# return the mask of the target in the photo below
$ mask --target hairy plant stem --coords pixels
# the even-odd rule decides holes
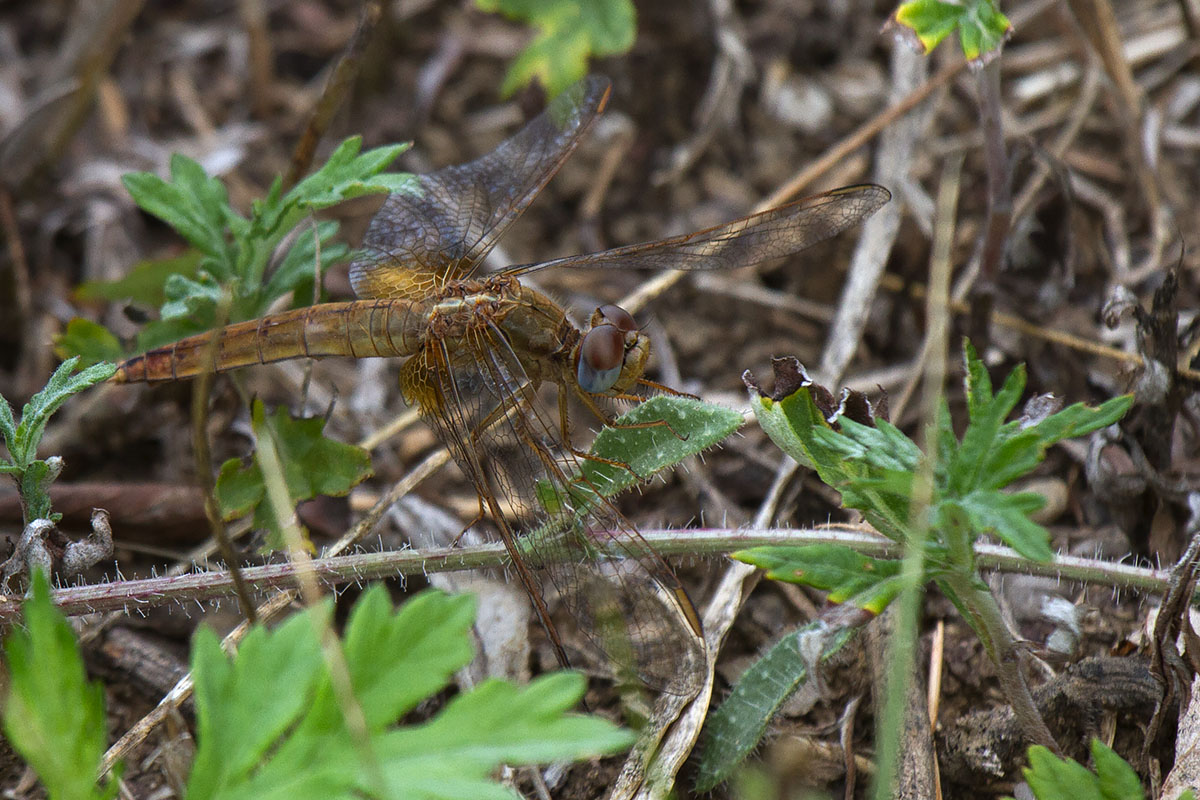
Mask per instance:
[[[975,576],[965,573],[943,575],[942,580],[955,594],[971,615],[973,625],[997,671],[997,676],[1003,693],[1013,709],[1015,719],[1029,741],[1046,747],[1057,755],[1061,755],[1061,751],[1036,706],[1021,670],[1022,655],[1005,622],[993,595],[986,588],[977,586]]]
[[[718,556],[755,546],[832,544],[846,546],[871,557],[896,558],[902,553],[896,543],[859,528],[837,526],[814,529],[690,529],[643,531],[642,536],[655,551],[664,556]],[[235,594],[228,571],[215,570],[180,575],[70,587],[55,590],[51,596],[64,613],[72,615],[218,600]],[[508,556],[499,543],[471,547],[375,552],[314,559],[311,566],[320,582],[330,586],[401,576],[505,566]],[[1057,556],[1052,562],[1032,562],[1006,547],[977,543],[974,553],[979,569],[1027,573],[1162,595],[1168,588],[1169,572],[1079,557]],[[252,592],[295,588],[297,567],[289,563],[244,568],[241,574]],[[20,619],[22,596],[0,596],[0,625]]]

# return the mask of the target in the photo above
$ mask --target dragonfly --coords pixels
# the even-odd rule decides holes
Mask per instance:
[[[719,270],[736,268],[795,253],[856,224],[890,200],[889,191],[872,183],[840,188],[707,229],[657,241],[488,271],[484,259],[567,159],[609,100],[610,83],[589,75],[549,102],[544,111],[494,150],[473,161],[417,176],[412,189],[389,195],[373,219],[349,270],[357,300],[327,303],[274,314],[185,339],[125,360],[113,378],[119,382],[168,381],[287,359],[337,356],[407,358],[400,368],[401,393],[420,410],[477,491],[480,514],[490,516],[561,664],[571,664],[567,644],[552,619],[547,597],[557,595],[581,637],[578,649],[596,654],[651,687],[681,694],[695,688],[704,645],[701,621],[679,578],[611,501],[578,490],[581,460],[593,457],[571,445],[569,407],[581,405],[606,425],[613,425],[606,398],[635,401],[657,386],[644,377],[651,342],[629,313],[614,305],[600,306],[581,329],[554,300],[520,281],[523,276],[553,268]],[[557,414],[538,395],[543,386],[557,390]],[[547,487],[556,499],[547,504]]]

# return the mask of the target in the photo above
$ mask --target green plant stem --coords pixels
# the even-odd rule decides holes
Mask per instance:
[[[642,531],[642,538],[662,556],[717,556],[756,546],[839,544],[874,557],[900,557],[898,545],[877,535],[843,527],[816,529],[695,529]],[[146,608],[170,604],[218,600],[233,595],[232,578],[224,569],[182,575],[63,588],[53,591],[54,602],[68,615]],[[509,558],[501,543],[469,547],[364,553],[316,559],[311,564],[319,580],[329,587],[403,575],[415,575],[504,566]],[[1169,589],[1169,572],[1062,555],[1048,563],[1031,562],[1009,548],[993,545],[976,545],[975,552],[979,569],[1039,575],[1161,595]],[[275,564],[241,569],[241,573],[251,591],[295,588],[297,567],[289,564]],[[0,597],[0,625],[20,620],[20,598]]]
[[[1061,751],[1037,709],[1020,668],[1021,654],[990,591],[977,585],[973,576],[961,574],[948,574],[943,577],[944,582],[966,606],[973,619],[977,633],[996,669],[1002,691],[1013,709],[1016,720],[1031,743],[1043,745],[1061,757]]]
[[[234,591],[239,600],[242,613],[251,624],[256,621],[255,606],[240,571],[237,556],[221,515],[215,492],[215,483],[212,470],[211,453],[207,436],[208,406],[215,371],[211,368],[215,361],[220,338],[214,336],[206,349],[205,361],[211,367],[202,371],[193,384],[191,413],[195,467],[204,502],[205,515],[218,550],[230,570]],[[228,315],[229,302],[222,302],[218,309],[218,321],[223,324]]]

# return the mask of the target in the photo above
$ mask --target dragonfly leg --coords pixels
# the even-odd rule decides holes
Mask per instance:
[[[644,386],[667,395],[682,397],[699,400],[699,397],[690,393],[680,391],[667,385],[658,383],[644,378],[638,378],[637,384]],[[621,398],[628,399],[628,396],[622,395]],[[640,400],[645,398],[636,398]]]
[[[618,429],[638,429],[664,427],[677,439],[681,441],[687,441],[687,437],[678,433],[667,420],[662,419],[636,423],[619,423],[598,406],[592,398],[584,391],[577,389],[577,393],[583,402],[603,423],[607,427]],[[627,394],[614,395],[614,399],[642,402],[645,398]],[[678,396],[695,397],[663,387],[662,388]],[[638,381],[657,388],[661,385],[640,379]],[[560,413],[562,404],[560,400]]]
[[[600,456],[575,448],[571,442],[567,406],[567,393],[560,391],[558,397],[561,437],[565,447],[571,451],[576,457],[608,465],[628,472],[633,475],[636,480],[641,481],[646,479],[633,469],[631,465],[625,462]],[[633,426],[617,425],[613,419],[584,393],[580,392],[585,404],[603,423],[607,427],[623,428],[628,427],[644,427],[640,424]]]
[[[457,547],[465,534],[473,527],[482,521],[486,514],[486,511],[483,500],[476,492],[477,496],[478,510],[474,518],[467,523],[454,538],[450,543],[450,547]]]

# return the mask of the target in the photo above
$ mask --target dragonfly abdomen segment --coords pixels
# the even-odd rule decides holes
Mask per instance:
[[[176,380],[195,376],[207,370],[221,372],[247,366],[304,357],[348,356],[357,357],[394,357],[411,355],[421,346],[428,323],[428,303],[405,300],[369,300],[326,304],[270,315],[257,320],[229,325],[219,331],[190,337],[122,362],[113,380],[117,382],[150,382]]]

